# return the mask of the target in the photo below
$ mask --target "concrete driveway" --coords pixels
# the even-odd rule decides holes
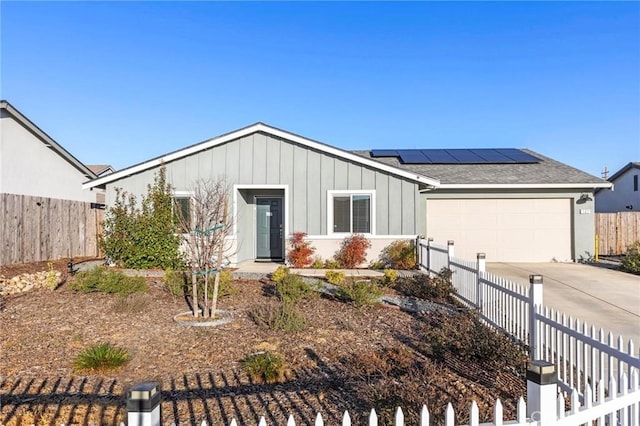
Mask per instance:
[[[543,297],[545,305],[589,324],[613,333],[616,337],[622,335],[626,342],[631,338],[637,351],[640,340],[640,276],[601,267],[575,263],[487,263],[487,271],[511,280],[522,283],[529,284],[529,274],[543,275]]]

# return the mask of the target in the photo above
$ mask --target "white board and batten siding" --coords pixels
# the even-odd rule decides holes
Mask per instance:
[[[456,248],[456,257],[474,259],[479,252],[486,253],[486,258],[491,261],[510,262],[535,262],[568,261],[572,259],[572,222],[571,200],[566,198],[536,198],[510,199],[491,198],[487,199],[428,199],[426,209],[427,235],[437,241],[454,240]]]

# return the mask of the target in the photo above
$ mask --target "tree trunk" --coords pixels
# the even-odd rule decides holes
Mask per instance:
[[[216,265],[216,273],[214,281],[214,289],[212,299],[212,303],[211,314],[212,318],[215,318],[216,311],[217,305],[217,301],[219,286],[219,282],[222,260],[224,252],[224,238],[222,238],[219,245],[217,258]],[[227,212],[227,199],[225,196],[224,202],[222,223],[226,226]]]
[[[192,309],[193,307],[193,313],[194,317],[198,318],[198,302],[197,279],[197,275],[195,270],[192,270],[192,277],[193,299],[193,304]]]
[[[209,267],[208,265],[204,267],[206,268],[204,278],[204,297],[203,316],[208,319],[210,315],[209,308],[208,289]]]

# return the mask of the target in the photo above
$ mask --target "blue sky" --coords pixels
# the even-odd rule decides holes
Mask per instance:
[[[210,2],[1,2],[1,95],[79,159],[88,164],[110,164],[119,169],[259,121],[345,149],[514,147],[528,148],[598,176],[606,165],[613,172],[630,161],[640,161],[640,2],[410,2],[404,3]]]

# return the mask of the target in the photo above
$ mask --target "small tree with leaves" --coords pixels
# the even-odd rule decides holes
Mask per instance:
[[[227,240],[233,229],[233,225],[228,212],[230,188],[225,179],[221,178],[216,181],[206,180],[197,180],[190,202],[189,217],[179,216],[182,228],[188,233],[185,243],[186,252],[192,275],[193,299],[193,314],[197,317],[201,300],[204,318],[215,317],[219,284],[219,272],[222,267],[225,256],[230,254],[231,246]],[[209,300],[209,291],[210,277],[215,274],[211,300]],[[199,297],[199,276],[203,277],[202,297]]]

